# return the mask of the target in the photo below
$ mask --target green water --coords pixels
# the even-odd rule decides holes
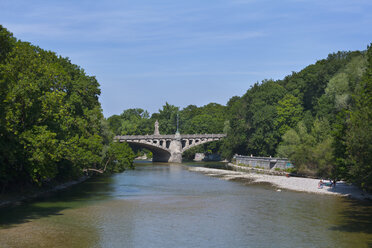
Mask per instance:
[[[105,177],[94,178],[50,197],[17,206],[0,209],[0,247],[163,247],[323,247],[372,247],[372,205],[339,197],[284,191],[278,192],[269,185],[250,185],[245,182],[234,182],[206,176],[198,173],[188,171],[188,166],[203,166],[197,163],[176,165],[146,163],[136,165],[136,170]]]

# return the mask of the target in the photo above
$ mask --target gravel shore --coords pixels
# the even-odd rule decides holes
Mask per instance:
[[[336,184],[336,187],[332,187],[324,186],[322,188],[318,188],[319,179],[316,179],[297,177],[275,176],[271,175],[253,173],[241,172],[218,169],[214,169],[201,167],[190,167],[189,170],[191,171],[203,173],[207,175],[221,178],[227,180],[245,179],[253,183],[269,183],[278,188],[311,193],[324,194],[343,196],[350,197],[361,200],[372,200],[372,194],[368,194],[357,187],[346,183],[342,181],[338,181]]]

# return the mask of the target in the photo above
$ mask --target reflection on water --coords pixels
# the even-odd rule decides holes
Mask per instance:
[[[286,191],[277,192],[268,185],[250,185],[243,182],[233,182],[207,176],[186,170],[188,166],[193,166],[197,164],[175,165],[146,163],[137,165],[136,170],[126,172],[109,177],[94,178],[48,198],[14,207],[0,209],[0,247],[368,247],[372,245],[372,208],[370,204],[358,202],[334,196],[326,196]],[[208,166],[217,166],[209,162]]]

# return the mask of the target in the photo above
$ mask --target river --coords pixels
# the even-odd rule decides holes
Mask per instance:
[[[161,248],[172,247],[297,247],[372,247],[372,208],[370,204],[335,196],[320,195],[282,190],[278,192],[268,184],[253,185],[243,181],[228,181],[187,170],[189,166],[203,166],[203,163],[167,164],[137,163],[135,170],[109,176],[93,178],[46,198],[15,206],[0,209],[0,247],[113,247],[157,247]]]

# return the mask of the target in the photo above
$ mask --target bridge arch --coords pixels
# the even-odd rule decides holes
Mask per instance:
[[[171,155],[170,151],[167,150],[157,146],[145,143],[141,143],[128,141],[126,142],[133,148],[145,148],[149,150],[153,153],[153,161],[156,162],[168,162],[170,158]]]

